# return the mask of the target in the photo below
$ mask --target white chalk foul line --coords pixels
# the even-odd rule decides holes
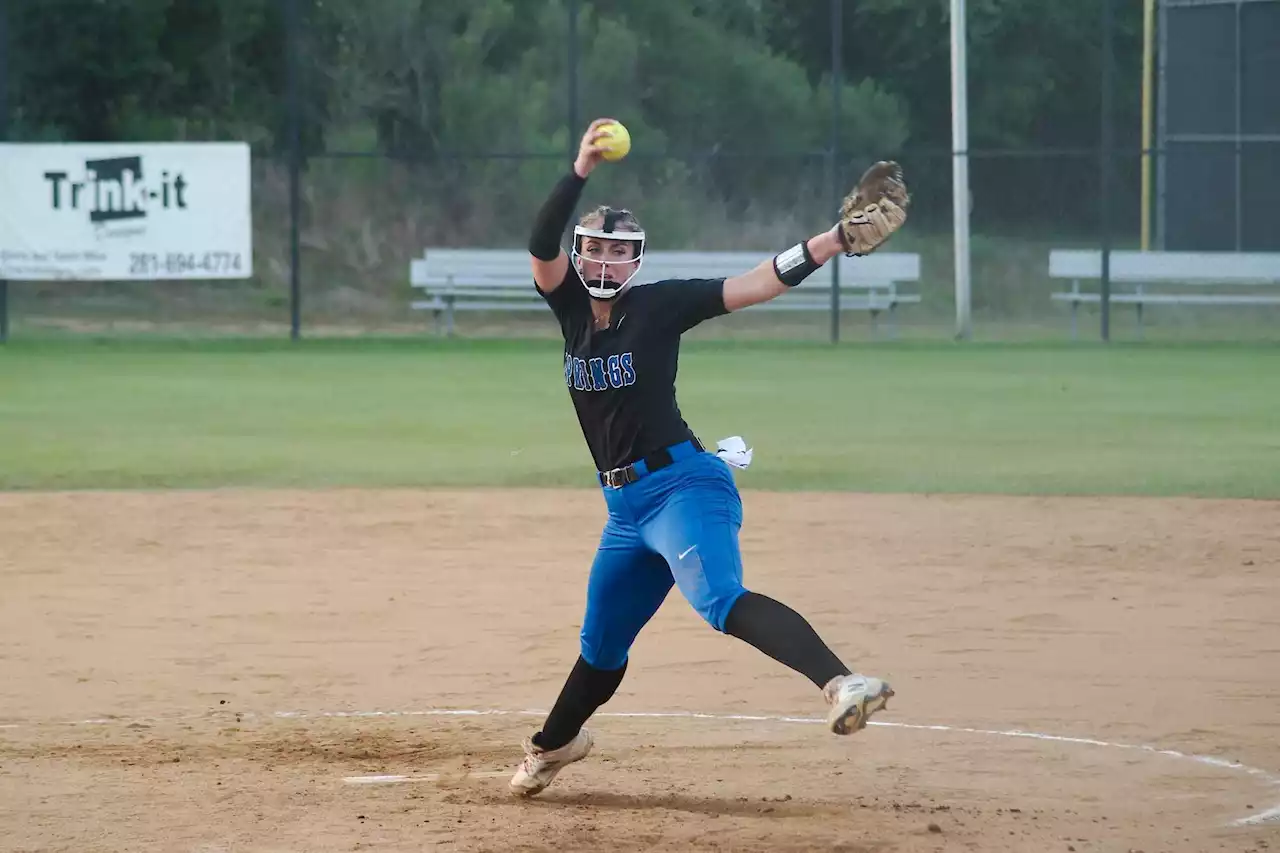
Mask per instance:
[[[343,781],[348,784],[365,785],[390,784],[420,782],[434,782],[443,779],[466,778],[498,778],[507,776],[509,771],[489,771],[469,772],[461,771],[457,773],[438,773],[411,775],[378,775],[345,777]]]
[[[1022,738],[1040,741],[1128,750],[1169,757],[1250,775],[1269,785],[1280,786],[1280,775],[1230,760],[1147,745],[1104,741],[1097,739],[1015,730],[998,730],[931,724],[916,724],[870,720],[869,726],[994,737]],[[336,711],[324,712],[278,711],[268,716],[281,719],[421,717],[545,716],[547,711],[539,709],[513,710],[491,709],[425,709],[404,711]],[[658,719],[664,718],[804,724],[817,724],[825,721],[820,718],[765,715],[723,714],[682,711],[665,712],[596,712],[595,717]],[[426,774],[418,776],[390,776],[348,777],[345,781],[351,784],[388,784],[400,782],[438,780],[442,774]],[[1233,821],[1228,825],[1243,826],[1280,822],[1280,803],[1271,808]],[[71,725],[125,725],[160,722],[152,719],[100,718],[72,721]],[[494,778],[505,775],[507,771],[485,771],[469,774],[473,777]],[[235,715],[241,719],[253,719],[259,716],[251,712],[240,712]],[[1,728],[20,728],[20,724],[5,724]],[[203,719],[205,715],[185,719]]]
[[[1260,825],[1275,822],[1280,822],[1280,805],[1255,815],[1239,819],[1231,823],[1235,826]]]
[[[1267,784],[1280,786],[1280,775],[1235,761],[1148,745],[1113,742],[1090,738],[1057,735],[1019,730],[999,730],[931,724],[916,724],[882,721],[869,721],[869,726],[994,737],[1018,738],[1049,742],[1127,750],[1169,757],[1250,775]],[[274,716],[284,718],[330,717],[505,716],[543,716],[548,712],[540,710],[429,709],[414,711],[372,711],[307,713],[303,712],[277,712]],[[816,724],[826,722],[820,718],[763,715],[720,714],[685,711],[666,712],[597,712],[594,717],[658,719],[666,718],[806,724]],[[1280,803],[1273,808],[1232,821],[1233,826],[1258,825],[1280,820]],[[354,784],[392,783],[403,781],[435,781],[438,773],[420,777],[348,777],[345,781]],[[470,774],[475,777],[493,778],[505,775],[505,771]]]

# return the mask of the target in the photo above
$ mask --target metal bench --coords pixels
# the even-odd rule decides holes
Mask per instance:
[[[422,293],[410,306],[415,310],[431,310],[445,334],[453,334],[456,311],[546,311],[546,305],[534,289],[528,251],[521,249],[430,248],[410,263],[410,285]],[[921,302],[919,293],[900,293],[900,284],[920,280],[920,257],[913,253],[879,253],[854,259],[840,255],[793,292],[745,310],[831,311],[830,264],[840,264],[840,310],[868,311],[877,329],[881,312],[891,315],[898,305]],[[669,251],[647,251],[634,283],[638,286],[667,279],[711,278],[732,276],[748,271],[769,256],[765,252]]]
[[[1143,308],[1147,305],[1207,305],[1237,306],[1280,305],[1280,293],[1222,293],[1222,286],[1271,286],[1280,288],[1280,253],[1151,251],[1113,250],[1110,254],[1110,279],[1116,287],[1109,296],[1110,302],[1135,305],[1138,333],[1143,331]],[[1078,335],[1078,308],[1083,303],[1101,303],[1101,293],[1081,290],[1081,280],[1101,281],[1101,250],[1054,249],[1050,251],[1049,272],[1050,278],[1071,280],[1071,290],[1051,293],[1051,300],[1070,303],[1072,309],[1071,324],[1073,338]],[[1176,291],[1165,288],[1152,293],[1150,285],[1176,285]]]

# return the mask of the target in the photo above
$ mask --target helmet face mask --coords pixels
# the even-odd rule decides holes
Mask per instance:
[[[571,257],[578,276],[592,297],[603,300],[613,299],[625,292],[642,264],[645,236],[642,230],[619,230],[615,227],[620,219],[625,217],[630,220],[628,224],[635,228],[634,220],[628,212],[603,208],[604,223],[598,228],[587,227],[581,224],[575,226]],[[628,245],[631,250],[625,257],[616,257],[624,253],[616,251],[616,247]],[[584,248],[593,243],[590,250]],[[594,275],[588,276],[588,270]]]

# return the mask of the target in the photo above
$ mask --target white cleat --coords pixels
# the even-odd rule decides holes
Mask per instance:
[[[823,694],[830,708],[827,719],[828,729],[838,735],[852,734],[864,728],[872,715],[886,707],[888,699],[895,694],[889,684],[877,678],[853,674],[834,678],[824,687]]]
[[[526,797],[536,795],[550,785],[558,773],[567,765],[585,758],[593,746],[593,738],[588,730],[582,728],[573,740],[555,750],[545,751],[533,744],[531,738],[527,738],[522,742],[526,755],[509,784],[511,791],[518,796]]]

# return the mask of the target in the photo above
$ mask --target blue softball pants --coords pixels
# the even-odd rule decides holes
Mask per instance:
[[[638,634],[657,611],[674,584],[705,622],[723,633],[726,618],[737,599],[745,592],[738,536],[743,519],[741,498],[730,468],[720,457],[685,443],[669,448],[675,462],[620,488],[602,487],[609,514],[588,577],[586,611],[580,635],[580,651],[586,662],[597,669],[614,670],[622,667]]]

